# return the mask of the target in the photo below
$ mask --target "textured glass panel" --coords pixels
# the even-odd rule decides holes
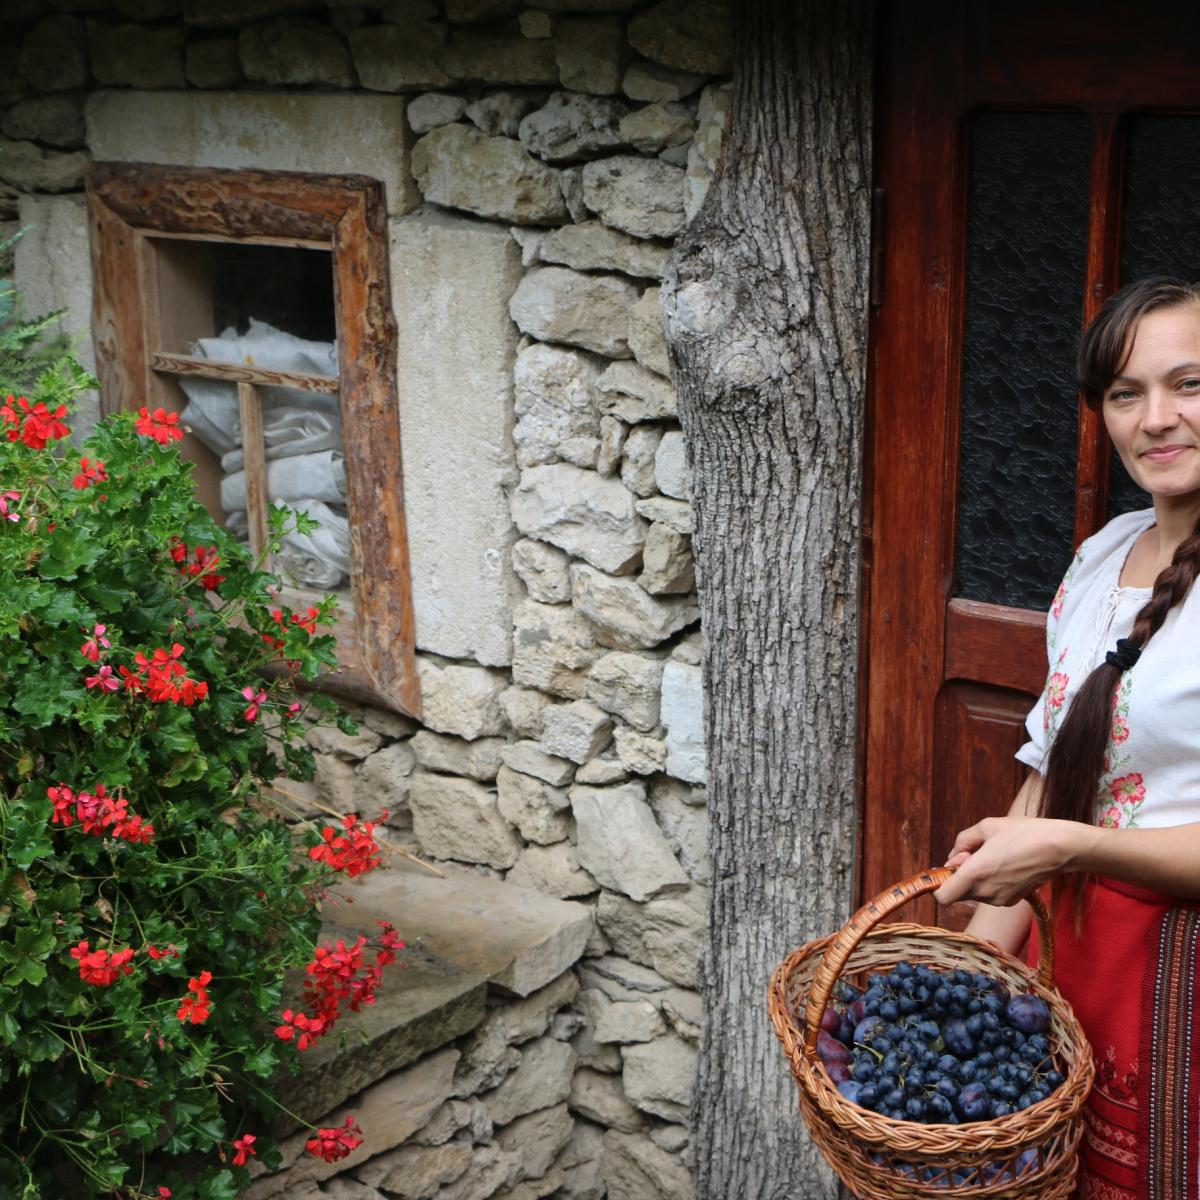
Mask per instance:
[[[1073,360],[1083,303],[1091,132],[1086,115],[1067,113],[979,113],[972,121],[955,593],[969,598],[1033,609],[1047,608],[1072,549],[1077,431],[1077,396]]]
[[[1197,164],[1200,160],[1200,116],[1143,116],[1132,119],[1128,131],[1121,262],[1121,284],[1153,274],[1171,274],[1190,280],[1200,279],[1200,198],[1196,194]],[[1148,506],[1149,496],[1133,483],[1114,454],[1110,482],[1110,516]]]

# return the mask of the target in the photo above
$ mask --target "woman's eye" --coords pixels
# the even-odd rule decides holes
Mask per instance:
[[[1191,390],[1198,388],[1200,388],[1200,378],[1196,378],[1192,377],[1181,381],[1181,386],[1186,389]]]
[[[1110,393],[1109,398],[1111,401],[1122,402],[1132,398],[1134,394],[1131,390],[1125,389],[1121,389]]]

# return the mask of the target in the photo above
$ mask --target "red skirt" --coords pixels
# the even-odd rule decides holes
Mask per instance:
[[[1081,1200],[1200,1200],[1200,1060],[1193,1039],[1200,1040],[1200,903],[1177,900],[1104,877],[1085,886],[1082,932],[1075,933],[1073,901],[1066,902],[1055,918],[1055,983],[1072,1007],[1096,1056],[1096,1081],[1084,1111],[1085,1124],[1078,1195]],[[1029,962],[1037,962],[1037,928],[1030,939]]]

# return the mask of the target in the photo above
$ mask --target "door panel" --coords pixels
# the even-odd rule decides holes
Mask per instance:
[[[867,562],[862,893],[870,896],[911,872],[942,862],[958,828],[1007,808],[1025,770],[1011,758],[1045,675],[1044,612],[1076,545],[1116,512],[1148,503],[1116,470],[1099,418],[1078,403],[1073,364],[1077,332],[1121,282],[1158,270],[1200,273],[1200,218],[1192,184],[1200,151],[1200,73],[1194,68],[1200,9],[1164,3],[1036,3],[1030,0],[910,0],[881,8],[877,188],[887,215],[877,233],[869,394]],[[930,901],[919,918],[937,919]]]

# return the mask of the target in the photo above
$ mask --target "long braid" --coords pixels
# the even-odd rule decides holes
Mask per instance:
[[[1113,696],[1123,673],[1121,669],[1104,661],[1089,674],[1070,706],[1053,743],[1046,768],[1038,815],[1092,824],[1111,731]],[[1200,520],[1191,534],[1177,547],[1171,564],[1157,576],[1151,597],[1136,616],[1128,641],[1141,650],[1161,627],[1170,611],[1185,599],[1200,572]],[[1059,875],[1052,882],[1052,903],[1056,910],[1070,892],[1074,892],[1073,918],[1076,935],[1082,933],[1083,911],[1083,881]]]
[[[1053,742],[1047,765],[1039,815],[1092,824],[1111,729],[1113,696],[1122,675],[1121,669],[1104,661],[1091,672],[1070,705],[1066,717]],[[1177,547],[1171,564],[1158,575],[1150,598],[1137,615],[1128,639],[1140,651],[1158,631],[1171,610],[1184,600],[1200,572],[1200,521],[1190,536]]]

